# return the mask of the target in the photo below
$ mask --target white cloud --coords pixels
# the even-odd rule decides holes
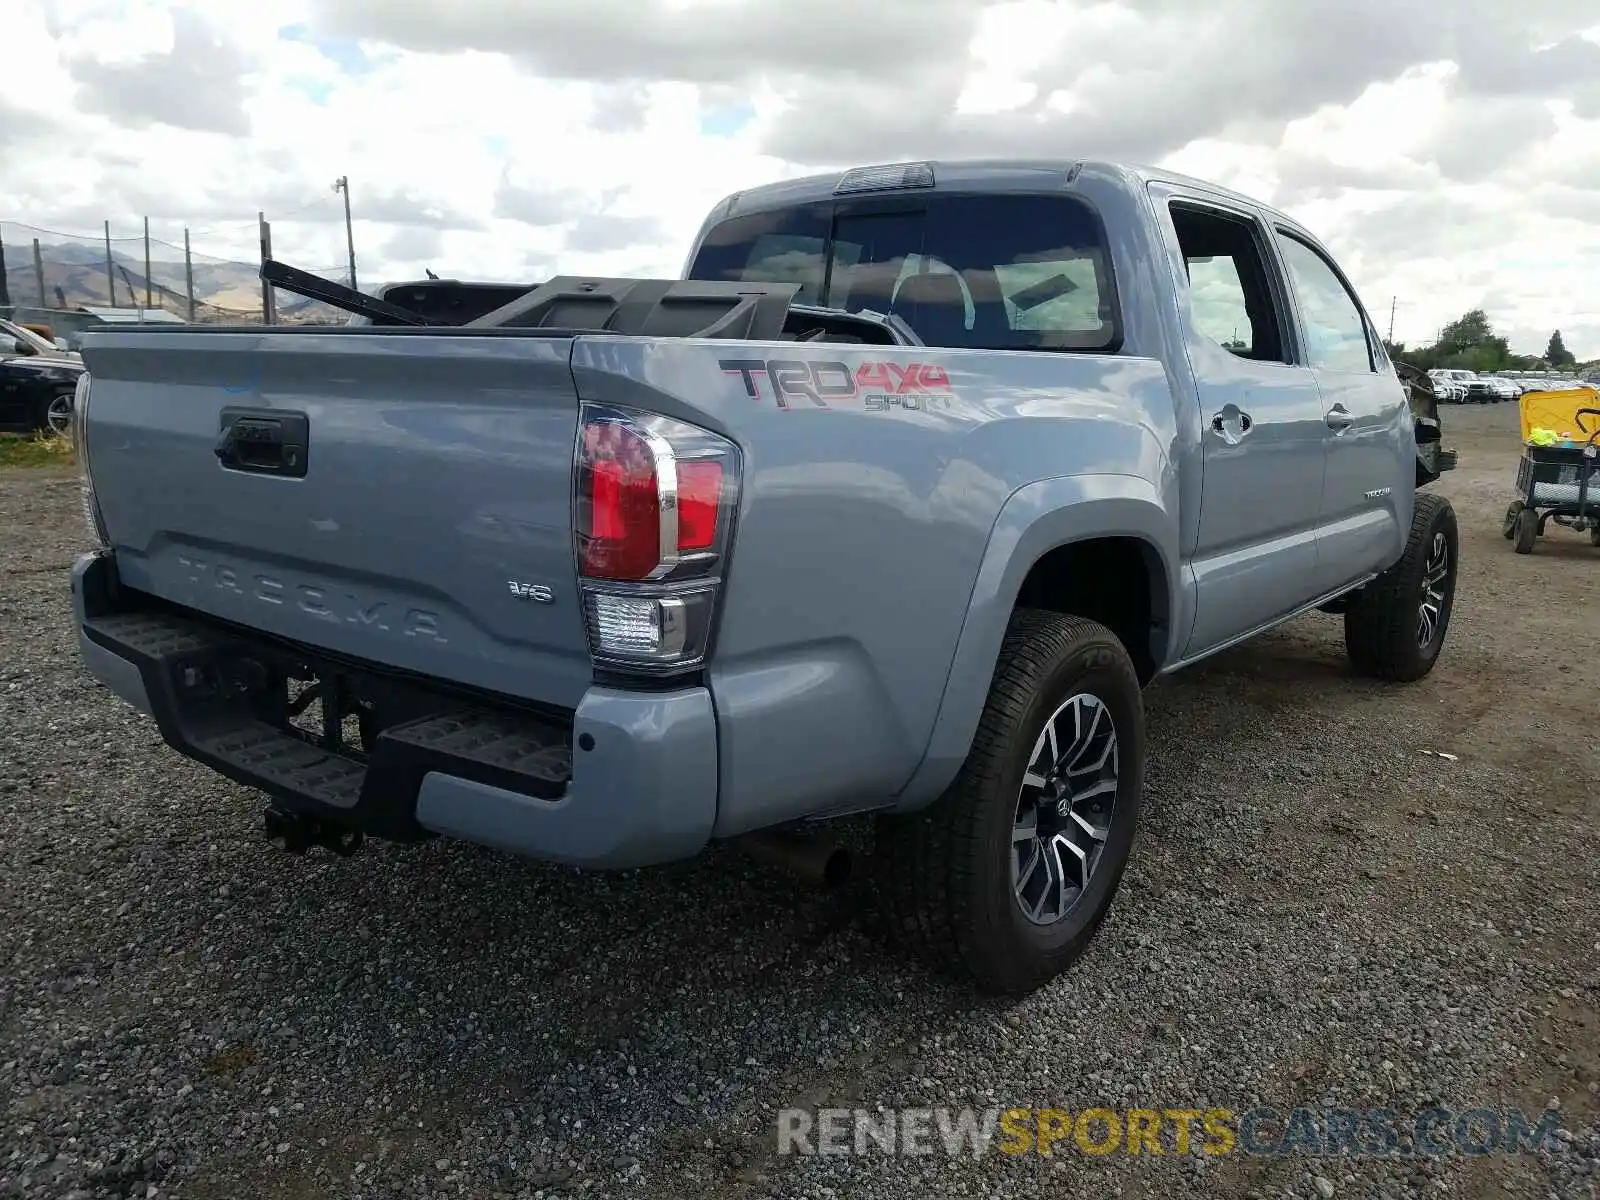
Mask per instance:
[[[1396,295],[1396,337],[1416,343],[1468,308],[1482,305],[1519,350],[1537,351],[1556,326],[1580,355],[1600,355],[1600,46],[1591,0],[1527,0],[1465,11],[1455,0],[1221,0],[1200,7],[1180,0],[1018,0],[814,0],[802,6],[747,0],[488,0],[453,6],[418,0],[9,0],[0,88],[0,218],[46,229],[134,237],[147,214],[157,237],[176,245],[189,225],[197,254],[253,261],[258,209],[271,218],[277,256],[339,274],[345,258],[341,201],[329,184],[349,175],[362,283],[439,273],[529,281],[555,271],[675,274],[707,207],[729,190],[853,161],[944,155],[1106,156],[1160,162],[1281,204],[1329,240],[1382,324]]]

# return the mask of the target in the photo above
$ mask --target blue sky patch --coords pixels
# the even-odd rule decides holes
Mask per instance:
[[[348,38],[324,38],[315,36],[306,23],[296,23],[281,27],[278,32],[278,40],[310,44],[348,75],[360,75],[371,71],[378,64],[363,49],[357,40]]]
[[[754,108],[747,104],[715,107],[702,110],[699,123],[699,129],[702,135],[716,137],[731,137],[735,135],[753,120],[755,116]]]
[[[328,81],[302,75],[290,76],[286,81],[288,86],[304,95],[317,105],[326,105],[334,86]]]

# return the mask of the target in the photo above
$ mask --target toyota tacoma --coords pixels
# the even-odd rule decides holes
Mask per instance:
[[[353,313],[346,326],[123,328],[88,331],[74,412],[87,519],[99,546],[76,564],[72,582],[82,657],[92,675],[149,716],[174,749],[269,797],[268,823],[284,841],[346,849],[365,836],[408,841],[446,835],[544,860],[611,870],[680,860],[720,840],[789,837],[844,815],[874,814],[878,876],[891,927],[935,963],[1001,993],[1036,989],[1080,955],[1107,912],[1133,848],[1145,768],[1144,685],[1309,611],[1338,614],[1354,671],[1401,684],[1429,673],[1447,636],[1458,566],[1457,522],[1447,499],[1421,489],[1451,464],[1424,376],[1398,371],[1349,280],[1316,237],[1284,213],[1203,181],[1104,162],[893,163],[752,188],[714,206],[677,280],[561,277],[529,287],[432,279],[361,294],[272,263],[262,277]]]

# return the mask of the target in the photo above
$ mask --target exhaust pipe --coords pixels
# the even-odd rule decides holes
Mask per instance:
[[[738,846],[753,860],[785,869],[808,883],[830,887],[840,886],[848,880],[852,871],[851,855],[844,847],[822,838],[764,831],[744,835],[736,840]]]

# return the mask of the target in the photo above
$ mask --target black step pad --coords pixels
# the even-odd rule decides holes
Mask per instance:
[[[381,736],[415,748],[479,763],[488,768],[562,784],[571,778],[570,735],[562,728],[533,720],[474,710],[462,710],[432,716],[388,729]]]
[[[365,765],[354,759],[335,754],[258,721],[195,738],[194,746],[260,779],[264,786],[276,785],[338,808],[352,808],[359,798],[365,774]]]
[[[130,612],[96,617],[90,622],[90,626],[138,653],[157,660],[195,652],[220,643],[223,639],[196,623],[165,613]]]

